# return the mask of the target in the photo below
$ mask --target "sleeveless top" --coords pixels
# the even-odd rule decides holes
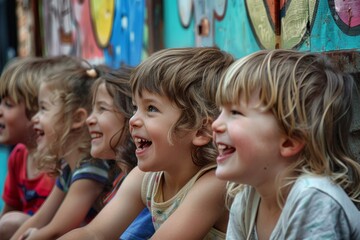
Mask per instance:
[[[153,224],[156,231],[178,207],[185,198],[188,193],[195,183],[202,175],[211,170],[216,168],[216,164],[205,165],[196,175],[194,175],[187,183],[177,194],[167,201],[163,202],[163,194],[161,186],[161,181],[163,181],[163,172],[147,172],[144,177],[141,191],[142,199],[151,212]],[[214,240],[225,239],[226,234],[214,228],[211,229],[204,239],[205,240]]]

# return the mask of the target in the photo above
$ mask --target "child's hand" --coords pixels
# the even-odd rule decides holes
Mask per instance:
[[[25,240],[29,238],[30,238],[30,236],[35,232],[39,230],[36,228],[30,228],[21,236],[20,236],[19,240]]]

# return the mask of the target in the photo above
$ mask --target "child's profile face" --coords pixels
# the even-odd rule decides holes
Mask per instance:
[[[116,111],[113,98],[110,95],[106,88],[105,83],[101,83],[96,92],[92,112],[86,121],[91,137],[91,155],[96,158],[107,159],[115,159],[115,153],[111,146],[115,149],[117,144],[122,144],[119,141],[120,136],[124,127],[124,116],[120,112]]]
[[[176,165],[184,164],[185,158],[191,158],[190,151],[192,145],[190,135],[191,134],[185,135],[180,139],[173,139],[172,143],[169,140],[169,133],[172,127],[177,121],[181,114],[181,110],[172,103],[167,97],[143,91],[141,98],[137,93],[133,98],[133,100],[136,110],[133,116],[130,120],[130,131],[136,145],[136,155],[138,159],[138,166],[143,171],[165,171],[169,168],[176,169]]]
[[[11,97],[5,97],[0,100],[0,143],[3,144],[14,145],[20,143],[24,143],[22,144],[29,145],[34,139],[35,135],[32,126],[32,122],[27,118],[26,114],[26,110],[25,103],[21,100],[17,105]]]
[[[218,166],[216,172],[217,177],[224,180],[229,180],[238,183],[243,183],[251,185],[255,187],[260,185],[266,183],[268,179],[273,179],[282,164],[280,158],[280,149],[282,138],[281,132],[276,120],[272,113],[268,111],[262,111],[260,106],[258,97],[254,94],[248,103],[241,99],[240,104],[228,104],[221,107],[221,112],[218,118],[212,124],[215,142],[219,151],[217,162]]]
[[[55,125],[59,124],[57,120],[59,118],[58,114],[61,109],[61,103],[57,100],[54,99],[54,92],[50,89],[46,83],[42,83],[40,86],[38,99],[39,105],[39,110],[36,114],[32,119],[32,121],[34,124],[34,129],[37,135],[36,142],[37,140],[37,150],[44,149],[50,143],[54,141],[56,134]],[[57,127],[61,129],[61,126],[57,126]]]

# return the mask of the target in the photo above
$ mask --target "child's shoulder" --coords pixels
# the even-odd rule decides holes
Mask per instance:
[[[12,149],[11,153],[16,154],[26,154],[28,153],[28,149],[27,148],[24,144],[20,143],[18,143],[18,145],[17,143],[13,149]]]
[[[74,170],[72,171],[69,165],[64,161],[62,161],[61,173],[57,180],[57,184],[59,188],[65,191],[71,186],[71,184],[78,180],[84,179],[88,179],[93,180],[102,184],[111,186],[112,182],[110,178],[109,170],[110,166],[105,160],[87,160],[78,164]]]
[[[20,166],[26,163],[28,155],[28,151],[27,147],[23,144],[18,143],[11,151],[9,157],[9,165],[15,165]]]
[[[226,181],[220,179],[216,177],[215,171],[216,169],[216,164],[210,164],[206,166],[205,166],[199,170],[197,174],[193,176],[193,177],[187,184],[184,188],[188,189],[189,193],[191,192],[196,195],[199,194],[203,194],[203,190],[212,192],[212,194],[216,194],[223,193],[225,197],[226,191]]]
[[[348,217],[355,216],[360,217],[360,213],[353,202],[342,188],[337,184],[332,181],[329,177],[323,176],[319,176],[309,175],[305,174],[297,179],[289,194],[288,198],[286,202],[293,206],[300,202],[305,205],[310,204],[318,204],[318,206],[328,207],[331,205],[336,206],[344,211]]]
[[[310,189],[314,189],[321,192],[325,193],[329,195],[335,195],[333,196],[341,195],[345,194],[344,190],[338,185],[333,182],[329,177],[323,176],[317,176],[308,174],[304,174],[297,179],[293,187],[292,188],[291,192],[299,192],[307,191]]]
[[[110,180],[110,176],[109,172],[110,168],[110,165],[104,160],[97,159],[97,160],[92,159],[90,160],[82,161],[75,169],[72,175],[72,181],[78,180],[83,178],[92,179],[96,181],[104,183],[108,183]]]
[[[292,188],[289,194],[289,200],[297,198],[306,196],[321,195],[327,196],[332,199],[336,201],[342,202],[349,199],[349,198],[343,189],[339,185],[334,183],[329,177],[323,176],[317,176],[308,174],[304,174],[297,179]]]
[[[94,168],[103,169],[107,170],[110,169],[110,165],[106,160],[98,159],[88,159],[80,162],[76,168],[75,171],[79,171],[81,169],[90,169]]]

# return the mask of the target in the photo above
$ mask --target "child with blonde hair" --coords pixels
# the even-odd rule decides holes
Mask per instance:
[[[136,109],[130,121],[130,131],[136,145],[136,153],[138,164],[127,176],[114,197],[91,223],[84,227],[73,231],[65,235],[60,239],[115,239],[123,232],[145,206],[150,210],[155,230],[152,239],[224,239],[228,220],[228,212],[225,206],[226,182],[218,180],[215,175],[216,164],[215,160],[217,152],[212,142],[211,124],[219,112],[214,101],[217,84],[223,72],[233,61],[233,56],[216,48],[205,47],[196,48],[164,49],[153,54],[136,67],[131,77],[133,101]]]
[[[219,151],[216,174],[221,179],[231,181],[241,185],[230,184],[229,193],[237,193],[231,207],[227,239],[360,239],[360,213],[356,206],[360,201],[360,166],[350,155],[348,139],[351,116],[352,92],[355,86],[351,77],[339,71],[325,56],[315,53],[307,53],[290,50],[262,50],[238,60],[230,67],[221,81],[216,96],[217,102],[222,112],[213,124],[214,138]]]
[[[91,144],[91,155],[95,158],[110,160],[116,160],[117,164],[118,175],[113,184],[113,191],[105,198],[105,204],[111,200],[128,173],[137,165],[137,160],[135,154],[136,147],[131,137],[128,123],[134,111],[131,95],[131,90],[129,81],[130,79],[131,68],[123,67],[116,70],[110,70],[105,74],[97,79],[92,87],[93,103],[92,111],[86,122],[92,139]],[[122,235],[119,239],[149,239],[154,232],[154,228],[152,224],[150,212],[145,208]]]
[[[89,69],[83,66],[68,69],[64,72],[51,75],[40,84],[39,95],[39,110],[32,119],[37,136],[37,150],[34,157],[38,162],[38,167],[42,170],[57,176],[56,184],[48,197],[38,211],[20,227],[11,239],[54,239],[73,229],[89,222],[100,211],[103,193],[111,186],[112,180],[109,175],[110,167],[106,161],[92,159],[90,155],[90,136],[86,124],[86,120],[91,109],[91,100],[90,89],[99,72],[93,68]]]
[[[54,184],[54,179],[48,176],[37,169],[33,155],[36,149],[35,134],[31,120],[32,116],[38,111],[38,89],[41,82],[51,73],[59,71],[63,71],[67,68],[80,65],[79,61],[71,57],[65,56],[60,56],[56,57],[38,57],[16,58],[7,64],[0,78],[0,143],[15,147],[9,155],[7,172],[3,195],[5,205],[2,211],[0,221],[0,233],[1,239],[9,239],[21,224],[37,211],[50,193]]]

